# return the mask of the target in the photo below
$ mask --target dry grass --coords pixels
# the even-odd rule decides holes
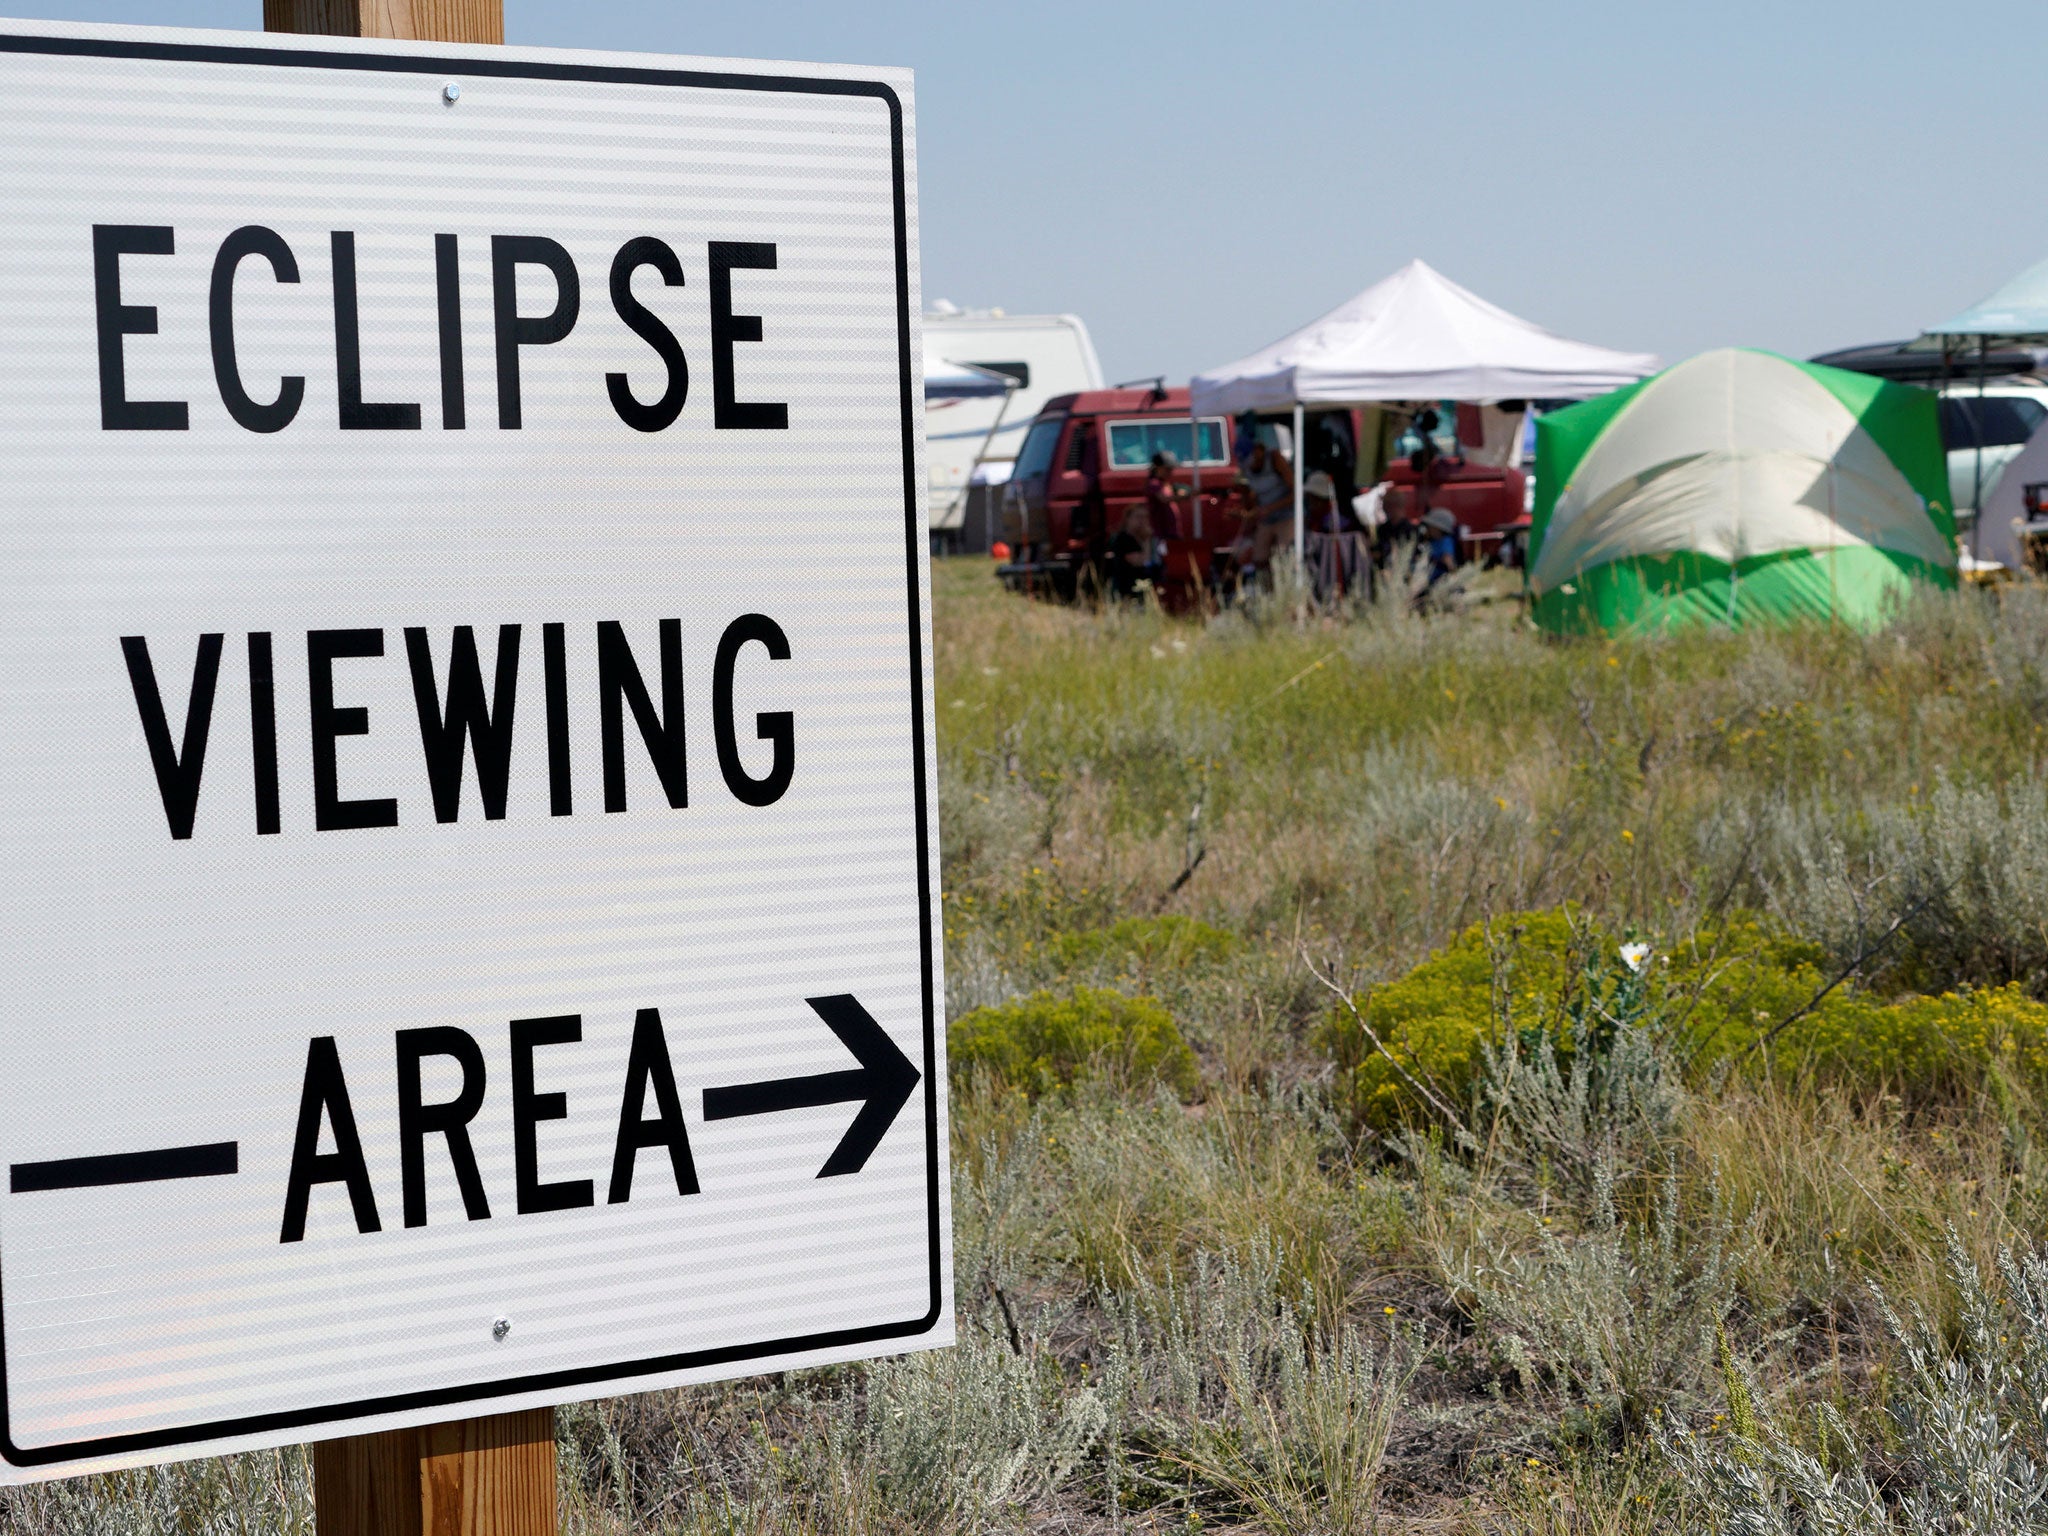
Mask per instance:
[[[1194,1102],[1104,1073],[1036,1101],[989,1079],[955,1083],[956,1273],[964,1344],[955,1354],[594,1405],[562,1414],[564,1528],[575,1533],[931,1530],[1622,1533],[1714,1528],[1737,1474],[1855,1476],[1887,1510],[1925,1490],[1939,1460],[1900,1438],[1914,1336],[1886,1323],[1886,1304],[1967,1355],[1970,1303],[1945,1242],[1985,1273],[2048,1226],[2042,1087],[2006,1063],[1954,1072],[1939,1092],[1741,1070],[1678,1077],[1662,1117],[1627,1130],[1589,1111],[1569,1177],[1506,1107],[1394,1137],[1361,1130],[1340,1110],[1317,1026],[1331,1003],[1309,962],[1356,986],[1400,975],[1473,921],[1562,903],[1665,943],[1741,909],[1812,941],[1880,994],[2015,981],[2048,992],[2048,597],[2027,588],[1930,600],[1875,637],[1823,629],[1558,645],[1528,632],[1507,599],[1432,620],[1375,610],[1297,627],[1268,610],[1192,625],[1146,613],[1064,610],[1000,595],[981,561],[935,566],[948,1004],[953,1014],[1037,991],[1101,985],[1162,1000],[1200,1056]],[[0,1531],[300,1532],[308,1517],[302,1465],[290,1456],[247,1458],[0,1500]],[[1199,944],[1109,941],[1110,924],[1168,913],[1202,920]],[[1982,1420],[1988,1387],[1925,1396]],[[1707,1449],[1698,1465],[1663,1449],[1681,1424]]]

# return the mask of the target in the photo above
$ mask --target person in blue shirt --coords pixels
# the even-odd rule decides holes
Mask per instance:
[[[1425,536],[1428,565],[1427,587],[1433,587],[1457,568],[1458,560],[1457,521],[1454,514],[1442,507],[1434,507],[1422,519]]]

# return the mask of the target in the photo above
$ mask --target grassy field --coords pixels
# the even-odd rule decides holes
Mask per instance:
[[[1530,632],[1505,587],[1430,619],[1391,606],[1295,625],[1282,606],[1199,623],[1043,606],[999,594],[983,561],[934,564],[960,1349],[946,1353],[563,1411],[564,1527],[573,1533],[876,1530],[1551,1532],[2048,1530],[2048,1276],[2031,1256],[2048,1217],[2048,595],[2024,588],[1932,598],[1874,637],[1820,629],[1561,644]],[[0,1502],[0,1529],[34,1532],[310,1531],[303,1464],[294,1452],[29,1491]]]

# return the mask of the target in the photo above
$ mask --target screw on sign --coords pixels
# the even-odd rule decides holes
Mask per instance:
[[[23,1481],[310,1440],[322,1536],[518,1536],[555,1530],[555,1403],[951,1343],[923,548],[909,81],[902,73],[500,48],[499,0],[265,0],[266,28],[372,42],[0,22],[0,208],[0,736],[0,855],[15,872],[0,933],[24,1030],[0,1045],[0,1481]]]

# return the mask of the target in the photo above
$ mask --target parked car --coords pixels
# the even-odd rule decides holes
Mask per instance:
[[[2009,463],[2048,415],[2048,349],[2009,343],[1955,359],[1922,339],[1862,345],[1817,355],[1811,361],[1936,390],[1942,397],[1941,416],[1951,501],[1959,526],[1968,527]],[[1981,386],[1976,370],[1987,371]]]
[[[1951,497],[1959,525],[1973,522],[1976,508],[1987,501],[2001,474],[2048,416],[2048,382],[2030,375],[1987,381],[1980,399],[1977,382],[1954,381],[1942,390],[1941,415]]]

